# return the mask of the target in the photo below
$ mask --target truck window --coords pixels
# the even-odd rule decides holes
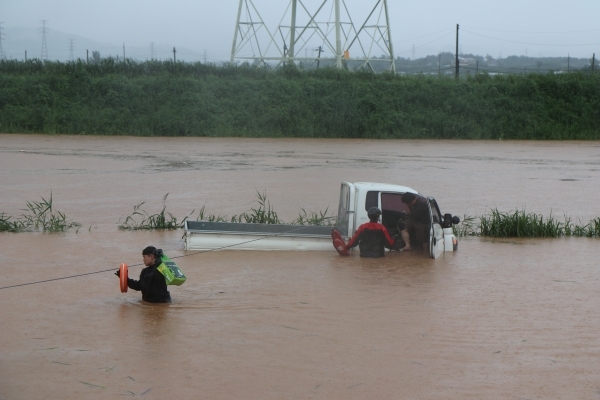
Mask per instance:
[[[408,213],[408,206],[401,202],[402,193],[381,193],[381,199],[382,219],[381,221],[383,225],[391,231],[396,228],[402,212]]]
[[[342,184],[340,194],[340,198],[338,212],[338,217],[337,226],[340,231],[345,235],[347,235],[348,225],[349,219],[350,217],[348,213],[350,206],[350,189],[348,185]]]
[[[428,198],[430,205],[432,214],[432,218],[434,223],[442,224],[442,219],[441,215],[439,211],[439,208],[436,201],[432,198]]]
[[[367,211],[372,207],[379,207],[379,191],[368,191],[366,195],[365,206],[365,210]]]

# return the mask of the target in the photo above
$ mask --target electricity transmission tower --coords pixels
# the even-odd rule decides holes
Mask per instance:
[[[73,52],[74,48],[74,44],[73,39],[69,39],[69,49],[70,53],[69,58],[70,61],[74,61],[74,56]]]
[[[238,10],[230,62],[243,61],[276,68],[286,63],[292,64],[313,65],[318,63],[339,68],[365,68],[374,72],[384,70],[395,72],[395,67],[387,0],[367,0],[375,4],[361,25],[355,24],[345,0],[289,0],[279,24],[274,28],[268,27],[254,3],[262,1],[264,7],[272,9],[272,5],[264,0],[240,0]],[[304,57],[298,56],[303,49],[322,47],[325,57],[308,57],[306,50]]]
[[[46,37],[47,31],[46,24],[47,20],[42,20],[42,31],[41,29],[42,37],[42,43],[41,58],[42,60],[47,59],[48,59],[48,54]]]
[[[2,42],[3,40],[3,36],[5,36],[4,32],[3,34],[3,29],[2,24],[5,22],[0,22],[0,60],[2,60],[6,59],[6,56],[3,50]]]

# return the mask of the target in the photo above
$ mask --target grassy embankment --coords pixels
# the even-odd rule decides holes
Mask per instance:
[[[165,62],[119,63],[109,59],[97,64],[26,61],[0,61],[0,133],[24,133],[177,136],[317,137],[332,138],[450,138],[473,139],[600,139],[600,74],[579,73],[563,74],[533,74],[518,76],[496,76],[478,75],[462,79],[416,76],[408,77],[324,69],[304,72],[291,67],[273,71],[248,67],[219,67],[211,65]]]

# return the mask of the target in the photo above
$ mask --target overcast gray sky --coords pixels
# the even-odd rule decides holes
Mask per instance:
[[[65,58],[69,53],[65,38],[59,32],[74,36],[78,53],[81,57],[83,37],[102,43],[115,45],[114,49],[106,47],[103,53],[116,52],[125,43],[129,55],[133,54],[140,58],[149,57],[151,42],[155,43],[158,58],[167,58],[173,46],[181,48],[183,59],[203,60],[205,50],[208,61],[228,60],[230,54],[239,0],[173,0],[167,1],[145,0],[104,0],[100,1],[70,0],[0,0],[0,18],[5,33],[3,46],[9,56],[16,57],[22,53],[18,28],[39,29],[41,20],[47,20],[51,33],[47,38],[49,48],[61,49],[49,58]],[[465,0],[449,1],[445,0],[405,1],[394,0],[388,3],[395,56],[413,57],[417,58],[442,51],[455,52],[455,27],[457,23],[461,26],[460,43],[462,52],[505,57],[511,55],[590,57],[594,52],[600,57],[600,0],[503,0],[499,1]],[[275,30],[289,1],[253,0],[271,30]],[[355,23],[360,25],[377,0],[345,0]],[[303,0],[309,9],[316,9],[323,0]],[[330,15],[329,4],[321,15],[326,19]],[[309,48],[320,45],[313,40]],[[41,47],[41,36],[38,32],[37,41]]]

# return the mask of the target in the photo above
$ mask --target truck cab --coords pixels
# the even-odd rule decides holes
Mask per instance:
[[[344,236],[350,238],[360,225],[369,221],[367,210],[372,207],[378,207],[382,210],[381,222],[388,230],[391,236],[396,235],[398,222],[403,213],[409,213],[408,206],[401,202],[402,194],[409,192],[426,198],[430,213],[429,255],[433,258],[438,258],[446,251],[456,251],[459,243],[453,233],[452,225],[461,222],[458,218],[448,214],[442,216],[435,198],[422,196],[415,190],[405,186],[370,182],[360,182],[354,183],[342,182],[340,192],[337,227]]]

